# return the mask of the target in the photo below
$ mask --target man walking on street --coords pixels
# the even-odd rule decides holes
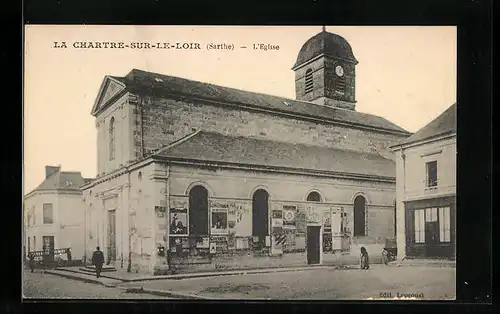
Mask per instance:
[[[102,252],[99,247],[98,245],[96,248],[96,252],[95,250],[92,257],[92,264],[95,265],[96,273],[96,277],[99,278],[101,273],[102,267],[104,263],[104,256]]]

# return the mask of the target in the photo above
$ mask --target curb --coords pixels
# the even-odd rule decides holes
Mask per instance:
[[[135,287],[131,288],[127,288],[117,287],[122,290],[123,290],[127,293],[138,293],[154,295],[159,296],[163,296],[178,299],[190,299],[192,300],[199,299],[214,300],[214,298],[209,298],[193,294],[182,293],[164,290],[156,289],[145,289],[142,287],[139,288]]]
[[[105,283],[96,279],[89,278],[85,278],[80,276],[56,272],[50,270],[46,270],[45,273],[69,279],[71,279],[88,283],[99,284],[108,287],[116,287],[116,284]],[[120,281],[116,279],[113,279],[119,282],[117,283],[120,283]]]
[[[345,266],[323,265],[324,266],[319,266],[295,268],[281,268],[262,270],[263,269],[243,270],[234,270],[230,272],[224,272],[216,273],[212,272],[208,273],[190,273],[174,275],[170,275],[162,276],[162,275],[151,277],[147,277],[127,279],[119,279],[123,282],[151,281],[156,280],[179,280],[212,277],[232,276],[239,275],[259,274],[274,273],[284,272],[305,271],[319,269],[326,269],[330,268],[347,270],[350,269],[356,269],[355,267]]]

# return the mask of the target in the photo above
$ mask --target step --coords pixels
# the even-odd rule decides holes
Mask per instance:
[[[103,265],[101,272],[112,272],[116,271],[116,268],[114,266],[108,265]],[[87,272],[90,272],[95,273],[95,266],[93,265],[88,266],[79,268],[79,270]]]

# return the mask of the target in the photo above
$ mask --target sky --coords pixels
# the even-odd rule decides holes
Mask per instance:
[[[151,26],[27,25],[25,31],[24,68],[24,193],[30,192],[45,179],[45,165],[61,165],[61,171],[81,171],[84,177],[95,177],[97,162],[97,149],[95,119],[90,113],[99,89],[105,75],[124,76],[133,68],[267,94],[295,99],[294,73],[291,69],[303,44],[321,30],[321,26],[236,26],[230,27],[208,26]],[[409,26],[405,27],[354,27],[326,26],[326,30],[344,37],[350,44],[359,63],[356,67],[356,110],[381,116],[413,133],[438,116],[456,101],[456,27]],[[78,49],[73,47],[73,42],[131,42],[200,43],[201,50],[143,49]],[[234,50],[207,50],[208,43],[234,45]],[[279,50],[253,50],[253,44],[265,44],[279,46]],[[68,48],[54,48],[54,42],[65,43]]]

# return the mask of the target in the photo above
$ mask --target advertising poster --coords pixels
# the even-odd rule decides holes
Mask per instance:
[[[287,205],[283,206],[283,226],[285,227],[289,227],[294,228],[296,225],[296,220],[297,208],[294,206],[285,206]]]
[[[226,208],[212,208],[211,227],[211,234],[217,235],[218,234],[227,234],[228,232],[228,209]]]
[[[187,225],[187,210],[183,209],[170,209],[170,223],[169,221],[170,227],[170,234],[173,235],[186,235],[188,234]]]

